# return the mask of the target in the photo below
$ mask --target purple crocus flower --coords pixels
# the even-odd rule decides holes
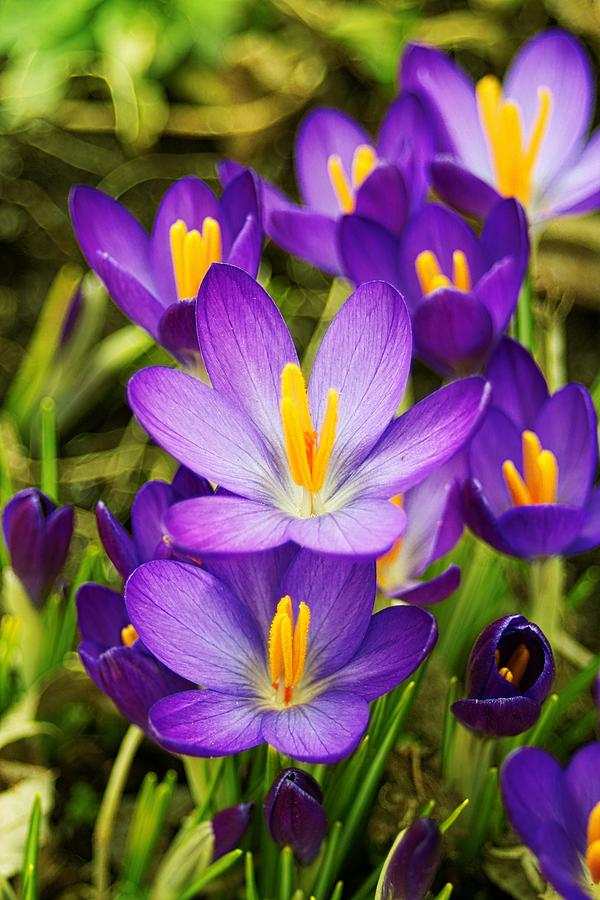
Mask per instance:
[[[289,846],[293,851],[300,865],[309,865],[318,854],[324,837],[327,825],[326,817],[322,807],[322,794],[319,784],[311,775],[298,768],[286,768],[276,777],[264,801],[264,813],[267,826],[274,841],[282,847]]]
[[[564,770],[550,753],[537,748],[529,747],[517,749],[506,759],[501,772],[501,785],[504,803],[509,820],[522,841],[537,857],[542,875],[564,900],[588,900],[597,896],[600,882],[600,742],[594,742],[579,750]]]
[[[405,306],[395,288],[380,282],[363,285],[348,299],[330,326],[314,362],[308,393],[289,331],[273,301],[251,277],[235,267],[214,264],[203,282],[197,306],[199,340],[212,388],[185,373],[163,368],[149,368],[134,375],[129,386],[129,402],[140,423],[169,454],[235,495],[203,497],[172,506],[165,520],[178,551],[203,558],[210,553],[242,553],[279,546],[289,541],[329,554],[374,557],[387,551],[405,528],[405,514],[388,499],[416,484],[459,450],[478,423],[488,392],[482,379],[473,378],[453,383],[426,398],[397,420],[393,418],[405,388],[411,357],[410,320]]]
[[[586,144],[586,136],[591,123],[594,100],[594,77],[588,56],[580,43],[566,32],[554,28],[536,36],[522,47],[509,68],[503,86],[493,75],[486,75],[474,86],[464,72],[442,53],[426,46],[410,45],[404,54],[400,74],[401,88],[417,93],[429,107],[441,152],[430,165],[435,191],[453,206],[477,217],[486,216],[500,197],[515,197],[524,205],[532,222],[594,210],[600,206],[600,131],[596,131]]]
[[[377,887],[374,900],[423,900],[431,887],[441,860],[442,838],[438,823],[430,818],[419,818],[398,836],[384,864]]]
[[[203,182],[192,176],[180,179],[167,191],[159,207],[150,236],[122,205],[100,191],[86,186],[76,186],[71,192],[70,207],[73,226],[82,251],[89,265],[104,283],[108,292],[125,315],[148,332],[172,353],[186,362],[198,351],[194,313],[195,299],[202,280],[212,262],[225,260],[239,266],[254,275],[258,272],[262,242],[262,230],[256,181],[250,172],[244,172],[227,186],[220,201]]]
[[[481,633],[472,650],[467,667],[467,698],[455,702],[452,707],[453,714],[466,727],[497,737],[517,735],[531,727],[539,717],[542,704],[550,692],[555,674],[553,654],[549,643],[539,627],[520,615],[505,616],[491,624]]]
[[[437,469],[419,484],[393,499],[405,512],[407,521],[405,533],[384,556],[377,559],[377,580],[379,588],[386,594],[417,605],[432,605],[442,601],[458,588],[460,581],[460,568],[453,563],[439,575],[429,580],[421,580],[420,576],[431,563],[445,555],[455,546],[463,531],[461,496],[462,483],[467,471],[463,454],[459,454],[450,461]]]
[[[166,512],[174,504],[189,498],[212,495],[212,489],[207,481],[181,466],[170,484],[159,480],[147,482],[137,493],[131,508],[131,536],[101,500],[96,506],[96,516],[98,531],[106,553],[124,581],[139,564],[157,558],[176,558],[172,545],[165,538],[167,534],[165,523]]]
[[[593,548],[600,542],[600,490],[593,485],[598,460],[597,419],[589,392],[580,384],[569,384],[550,397],[543,375],[529,353],[517,342],[504,337],[490,362],[486,376],[492,387],[492,401],[483,423],[468,448],[470,477],[465,486],[463,498],[466,524],[480,537],[501,552],[518,557],[530,558],[572,554]]]
[[[11,567],[21,582],[33,604],[40,609],[53,587],[62,570],[68,553],[74,526],[73,506],[58,507],[41,491],[31,487],[15,494],[5,507],[2,516],[3,534],[10,558]]]
[[[265,742],[295,759],[313,762],[333,762],[354,751],[368,723],[370,701],[396,687],[420,665],[435,644],[437,629],[432,614],[406,604],[371,615],[375,593],[374,564],[332,559],[300,549],[290,563],[290,547],[270,552],[208,560],[204,569],[158,559],[137,568],[126,584],[126,603],[131,622],[145,645],[167,666],[205,689],[183,692],[159,701],[149,713],[155,739],[169,750],[192,756],[217,756],[237,753]]]
[[[516,306],[520,289],[527,267],[529,248],[526,217],[520,204],[513,200],[503,200],[490,211],[480,238],[459,215],[436,203],[425,204],[412,218],[400,236],[395,236],[378,224],[358,215],[345,217],[340,226],[340,243],[345,273],[357,284],[377,278],[385,280],[397,287],[406,301],[412,318],[415,351],[425,362],[444,375],[459,375],[477,371],[485,361],[506,328]]]
[[[139,638],[129,619],[123,598],[120,594],[106,587],[88,582],[79,588],[76,598],[78,625],[83,640],[77,650],[87,673],[99,689],[111,699],[124,717],[152,736],[149,731],[148,714],[153,704],[161,698],[191,687],[190,683],[169,669],[150,653]]]
[[[302,205],[296,205],[270,184],[262,182],[262,196],[265,214],[265,229],[271,238],[287,251],[330,273],[341,274],[343,270],[338,247],[337,226],[344,216],[358,215],[379,223],[397,236],[410,215],[424,200],[429,187],[428,164],[434,149],[431,127],[422,102],[418,97],[406,92],[390,106],[375,143],[357,122],[341,111],[329,108],[317,108],[304,119],[297,134],[295,150],[295,168]],[[225,183],[242,169],[231,162],[220,167],[220,174]]]
[[[253,807],[253,803],[243,803],[223,809],[214,815],[211,822],[214,839],[214,845],[212,858],[213,862],[238,847],[248,827]]]

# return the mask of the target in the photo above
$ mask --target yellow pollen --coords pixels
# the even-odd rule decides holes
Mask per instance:
[[[323,487],[336,435],[339,393],[334,389],[329,389],[327,396],[327,401],[320,434],[314,428],[310,413],[305,382],[300,368],[296,364],[290,363],[284,367],[281,378],[282,390],[281,413],[286,452],[292,476],[295,483],[316,495]]]
[[[513,652],[507,662],[506,665],[498,668],[499,673],[507,682],[515,684],[518,688],[527,670],[530,659],[530,653],[525,644],[520,644]],[[500,652],[496,650],[496,666],[499,666],[500,660]]]
[[[542,449],[538,436],[534,432],[526,430],[522,435],[522,445],[524,478],[520,474],[512,460],[507,460],[503,463],[502,470],[505,483],[514,506],[547,504],[556,503],[558,480],[558,464],[555,456],[551,451]]]
[[[388,551],[377,559],[376,564],[376,580],[380,588],[385,589],[393,580],[390,570],[393,566],[399,557],[403,541],[403,538],[399,538]],[[403,494],[396,494],[389,501],[399,508],[403,508]]]
[[[520,108],[515,101],[504,99],[501,84],[495,76],[486,75],[477,83],[476,92],[480,120],[486,137],[494,171],[496,186],[500,194],[506,197],[516,197],[526,206],[531,199],[534,170],[542,143],[546,134],[552,108],[552,92],[545,86],[538,87],[538,105],[536,117],[527,142],[523,134]]]
[[[438,259],[435,253],[429,250],[425,250],[418,254],[415,260],[415,269],[422,293],[426,296],[441,287],[453,287],[461,291],[469,291],[471,287],[471,279],[469,265],[464,251],[458,250],[453,251],[453,262],[452,279],[442,272]]]
[[[600,800],[593,809],[589,817],[587,831],[587,843],[586,860],[589,871],[594,884],[600,884]]]
[[[299,604],[297,619],[295,624],[291,597],[287,594],[279,602],[271,624],[269,638],[269,661],[271,680],[275,691],[279,691],[281,679],[283,681],[284,693],[283,701],[286,706],[291,702],[293,695],[293,688],[298,685],[304,672],[311,615],[309,605],[303,602]]]
[[[364,144],[358,146],[354,151],[351,170],[351,183],[348,178],[339,155],[335,154],[330,155],[327,162],[328,174],[341,212],[347,215],[355,211],[355,193],[374,169],[377,163],[377,155],[375,149],[370,145]]]
[[[122,628],[121,633],[121,639],[123,644],[128,647],[132,647],[134,643],[138,640],[139,636],[136,630],[132,624],[128,624],[126,627]]]
[[[204,218],[201,232],[195,229],[188,231],[186,224],[181,218],[170,227],[170,245],[172,262],[179,300],[195,298],[202,281],[212,263],[222,261],[222,245],[220,224],[213,218],[209,216]]]

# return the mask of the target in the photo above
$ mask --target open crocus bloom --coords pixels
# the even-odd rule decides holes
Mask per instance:
[[[240,752],[265,742],[296,759],[317,762],[332,762],[350,753],[357,745],[368,723],[368,702],[397,686],[413,672],[431,650],[436,640],[435,619],[423,610],[406,606],[387,609],[372,616],[375,591],[374,564],[330,559],[302,550],[289,562],[295,551],[285,548],[271,552],[210,560],[206,571],[170,561],[156,560],[137,568],[126,584],[127,610],[143,642],[166,665],[204,689],[187,691],[157,702],[149,716],[157,740],[171,751],[198,756],[217,756]]]
[[[595,132],[587,144],[585,138],[591,123],[594,79],[588,57],[580,43],[568,33],[556,29],[544,32],[524,45],[512,62],[502,87],[495,77],[487,75],[474,86],[465,74],[440,52],[424,46],[411,45],[402,59],[400,78],[402,88],[419,94],[429,105],[438,129],[438,143],[443,153],[433,159],[431,172],[435,189],[450,204],[474,216],[485,216],[500,197],[515,197],[524,205],[532,222],[596,209],[600,204],[600,132]]]
[[[600,742],[594,742],[577,751],[564,771],[553,756],[541,749],[529,747],[516,750],[508,757],[501,771],[501,786],[505,808],[511,824],[523,842],[537,857],[542,875],[564,900],[588,900],[600,896]]]
[[[108,696],[127,719],[149,733],[148,713],[153,704],[162,697],[185,690],[191,686],[188,681],[171,671],[148,651],[130,622],[122,596],[106,587],[88,582],[80,587],[76,598],[78,625],[83,640],[77,650],[88,675],[100,690]]]
[[[442,601],[458,588],[460,581],[460,569],[455,565],[451,565],[439,575],[429,580],[421,580],[420,576],[431,563],[445,555],[455,546],[463,531],[461,500],[462,483],[466,475],[466,465],[463,454],[459,454],[450,461],[437,469],[418,485],[395,497],[393,501],[405,511],[407,521],[405,533],[388,552],[377,560],[377,582],[381,591],[388,595],[416,605],[432,605]]]
[[[600,489],[593,486],[598,460],[597,419],[589,392],[581,385],[571,383],[550,397],[544,378],[533,359],[521,345],[505,337],[491,359],[486,375],[492,387],[492,401],[483,423],[468,449],[470,479],[465,486],[464,497],[465,521],[476,534],[500,551],[515,556],[529,558],[578,553],[595,547],[600,541]]]
[[[465,374],[479,369],[505,330],[514,311],[527,265],[529,246],[526,217],[520,204],[513,200],[503,200],[488,215],[480,239],[461,217],[449,209],[434,203],[426,204],[415,214],[399,237],[393,235],[383,227],[358,215],[345,217],[340,226],[340,244],[345,273],[357,284],[379,277],[398,287],[405,299],[412,317],[415,351],[424,361],[445,375]]]
[[[73,187],[70,199],[71,218],[78,242],[88,263],[103,282],[112,298],[126,316],[146,330],[175,356],[187,360],[197,352],[194,310],[196,296],[203,278],[212,262],[228,261],[256,275],[260,261],[262,234],[258,195],[255,179],[249,171],[232,180],[219,201],[206,184],[192,176],[180,179],[166,193],[159,207],[150,237],[124,206],[98,190],[84,186]]]
[[[316,358],[307,392],[291,336],[275,304],[260,286],[244,272],[231,266],[214,265],[204,280],[197,305],[199,341],[212,388],[182,372],[154,367],[135,374],[129,385],[129,402],[140,423],[163,448],[192,470],[203,474],[229,493],[186,501],[170,508],[165,520],[177,549],[201,558],[210,553],[242,553],[279,546],[290,541],[324,553],[372,558],[387,551],[404,530],[405,514],[389,500],[420,481],[460,449],[478,422],[488,394],[484,382],[476,377],[456,382],[427,397],[400,418],[393,419],[405,387],[411,356],[410,320],[405,305],[394,287],[377,281],[360,287],[344,305],[326,333]]]
[[[159,480],[147,482],[137,493],[131,508],[131,535],[119,522],[102,501],[96,505],[96,518],[98,530],[105,551],[122,578],[126,579],[139,564],[157,558],[171,558],[176,554],[168,538],[165,523],[165,515],[170,506],[189,498],[212,495],[212,489],[207,481],[181,466],[170,484]],[[187,556],[186,561],[192,561]]]
[[[391,106],[383,122],[376,142],[350,117],[338,110],[318,107],[304,119],[297,134],[295,150],[295,166],[301,205],[296,205],[270,184],[262,181],[262,196],[266,231],[273,240],[289,252],[330,273],[341,274],[343,270],[338,250],[337,226],[342,217],[356,214],[379,223],[394,234],[399,234],[410,215],[424,200],[429,186],[428,165],[434,150],[432,132],[422,102],[415,96],[407,93],[400,96]],[[219,171],[225,182],[241,168],[227,162]]]

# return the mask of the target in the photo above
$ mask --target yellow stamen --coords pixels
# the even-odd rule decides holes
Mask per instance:
[[[538,87],[538,109],[528,142],[524,139],[520,108],[514,100],[504,100],[500,82],[493,75],[487,75],[478,82],[476,91],[480,120],[487,140],[498,192],[504,196],[518,198],[525,206],[531,199],[533,174],[542,144],[547,132],[552,106],[552,92],[545,86]]]
[[[403,538],[399,538],[386,553],[379,557],[376,562],[376,580],[380,588],[384,589],[393,582],[390,570],[393,566],[399,557],[403,541]],[[390,502],[399,508],[403,508],[403,494],[398,494],[390,498]]]
[[[179,219],[170,227],[170,244],[173,269],[177,290],[178,300],[195,298],[202,281],[212,262],[222,262],[222,242],[220,224],[210,216],[203,220],[201,233],[195,229],[189,231],[184,221]]]
[[[471,287],[471,277],[467,258],[463,251],[455,250],[452,257],[453,263],[452,280],[442,272],[437,255],[428,249],[418,254],[415,260],[415,269],[421,290],[425,296],[442,287],[453,287],[462,291],[469,291]]]
[[[279,601],[270,629],[269,640],[269,664],[271,678],[274,690],[278,691],[282,678],[284,689],[284,704],[288,705],[292,701],[293,689],[301,681],[304,671],[308,642],[308,636],[311,615],[309,606],[305,602],[300,602],[295,628],[292,602],[290,597],[287,595]]]
[[[128,624],[126,627],[122,628],[121,633],[121,639],[123,644],[128,647],[132,647],[135,642],[140,638],[136,630],[132,624]]]
[[[530,654],[528,649],[525,644],[519,644],[511,655],[505,666],[499,668],[499,673],[503,678],[509,682],[519,686],[527,670],[530,659]],[[496,665],[498,666],[500,659],[499,651],[496,651]]]
[[[282,388],[282,397],[280,407],[286,453],[294,482],[314,494],[319,492],[324,484],[337,430],[339,393],[334,389],[329,389],[320,435],[314,428],[309,408],[305,382],[300,368],[295,364],[289,363],[284,367],[281,378]]]
[[[513,682],[513,675],[511,671],[510,671],[508,667],[503,667],[499,669],[499,674],[507,681],[511,683]]]
[[[595,884],[600,884],[600,800],[592,810],[588,820],[586,862],[592,879]]]
[[[347,215],[355,211],[355,193],[371,173],[377,164],[377,155],[375,149],[370,145],[364,144],[358,146],[354,152],[351,167],[351,182],[348,178],[343,166],[342,160],[338,154],[333,154],[328,157],[327,164],[328,174],[341,212]]]
[[[524,477],[521,476],[512,460],[507,460],[503,463],[502,470],[505,483],[514,506],[547,504],[556,503],[558,484],[558,465],[555,455],[549,450],[543,450],[538,437],[534,432],[527,430],[522,433],[522,448]]]

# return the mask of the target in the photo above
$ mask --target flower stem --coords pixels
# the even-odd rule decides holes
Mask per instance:
[[[101,804],[93,835],[94,856],[93,861],[93,877],[97,900],[105,900],[109,897],[110,876],[109,853],[114,824],[127,778],[134,758],[143,738],[143,732],[136,725],[130,725],[122,741],[111,771]]]
[[[553,393],[566,384],[567,376],[566,367],[565,322],[564,317],[557,311],[552,314],[544,331],[544,355],[545,363],[544,367],[546,378],[550,392]]]
[[[532,561],[530,568],[530,614],[532,619],[542,630],[550,642],[554,643],[562,629],[562,624],[564,612],[564,565],[561,557],[551,557]]]

